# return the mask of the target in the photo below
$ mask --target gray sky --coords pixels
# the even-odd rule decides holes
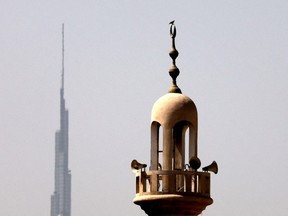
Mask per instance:
[[[220,169],[219,174],[212,176],[212,197],[215,203],[202,213],[206,216],[212,215],[231,216],[255,215],[268,216],[274,215],[286,216],[288,209],[287,200],[288,186],[287,160],[288,150],[288,0],[253,0],[233,1],[229,0],[137,1],[101,1],[97,0],[67,1],[12,0],[2,2],[0,9],[0,166],[0,215],[11,216],[50,216],[50,196],[53,191],[54,171],[54,133],[59,127],[59,97],[61,62],[61,24],[65,22],[65,96],[70,114],[70,168],[72,172],[72,216],[86,215],[119,216],[145,215],[141,208],[131,203],[135,193],[135,178],[130,169],[130,161],[135,158],[149,164],[150,140],[150,113],[154,102],[168,91],[171,82],[167,72],[172,62],[168,54],[171,45],[168,22],[175,19],[177,28],[176,46],[180,54],[176,62],[181,72],[178,83],[183,93],[189,96],[197,104],[199,119],[199,156],[204,166],[216,159]]]

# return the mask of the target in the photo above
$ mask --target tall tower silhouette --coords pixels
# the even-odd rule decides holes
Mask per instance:
[[[69,124],[68,119],[69,121],[68,111],[65,106],[64,91],[64,24],[62,24],[62,68],[61,77],[60,100],[60,129],[56,131],[55,136],[55,179],[54,192],[51,198],[51,209],[50,216],[71,216],[71,175],[70,171],[68,167],[68,157],[69,143],[68,128]]]
[[[133,201],[138,205],[150,216],[194,216],[198,215],[209,205],[213,203],[210,193],[210,172],[218,173],[218,168],[216,162],[206,167],[202,168],[203,172],[197,171],[201,165],[200,159],[198,157],[198,146],[197,142],[198,126],[198,120],[197,109],[193,101],[187,96],[183,95],[179,87],[177,86],[176,79],[180,72],[176,65],[176,60],[178,53],[175,46],[176,28],[173,20],[170,24],[170,35],[172,39],[172,47],[169,54],[172,59],[172,64],[169,73],[172,78],[172,85],[167,94],[159,98],[155,103],[152,109],[151,120],[151,163],[148,171],[146,171],[146,165],[133,160],[131,164],[131,168],[136,174],[136,195]]]

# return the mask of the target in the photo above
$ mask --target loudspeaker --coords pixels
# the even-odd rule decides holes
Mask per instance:
[[[207,171],[212,172],[216,174],[218,173],[218,166],[216,162],[214,161],[209,165],[207,166],[202,168],[202,170],[207,172],[209,172]]]
[[[191,157],[191,159],[189,160],[189,164],[192,169],[197,170],[199,167],[200,169],[201,163],[201,162],[199,158],[195,156]]]
[[[131,168],[133,172],[136,172],[140,169],[145,168],[148,166],[145,164],[139,163],[138,161],[134,159],[135,160],[132,160],[131,164]]]

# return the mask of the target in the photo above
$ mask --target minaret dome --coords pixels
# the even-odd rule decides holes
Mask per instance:
[[[165,127],[171,127],[175,125],[177,123],[183,121],[188,121],[196,127],[197,125],[197,109],[193,101],[187,96],[182,94],[174,93],[167,93],[167,94],[159,98],[154,104],[152,110],[151,117],[151,121],[154,122],[154,121]]]

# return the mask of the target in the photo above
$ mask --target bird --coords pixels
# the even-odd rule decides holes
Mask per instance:
[[[171,25],[169,24],[174,25],[175,20],[172,21],[168,24]]]

